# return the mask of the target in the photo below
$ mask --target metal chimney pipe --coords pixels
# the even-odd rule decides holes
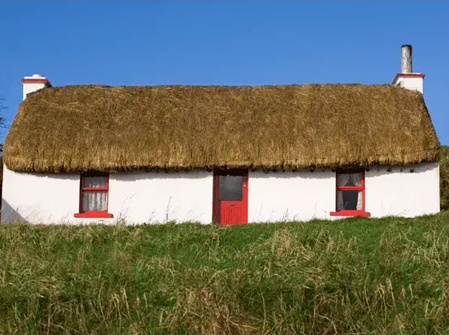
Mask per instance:
[[[412,46],[410,45],[402,45],[401,48],[401,73],[412,73]]]

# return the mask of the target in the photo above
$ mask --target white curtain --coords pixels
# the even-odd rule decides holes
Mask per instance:
[[[341,186],[346,186],[347,182],[348,183],[350,176],[349,174],[338,174],[338,185]],[[344,209],[344,204],[343,193],[342,191],[338,191],[337,194],[337,210],[341,210]]]
[[[84,180],[84,186],[87,187],[106,187],[106,177],[104,176],[86,176]]]
[[[355,173],[350,175],[352,177],[350,177],[352,181],[355,186],[361,186],[361,173]],[[362,210],[362,193],[360,190],[358,193],[357,201],[357,205],[356,209],[358,210]]]
[[[341,186],[347,186],[348,183],[350,179],[350,177],[352,175],[348,174],[339,174],[338,177],[338,185]]]
[[[341,191],[337,191],[337,210],[341,210],[345,208],[344,207],[343,192]]]
[[[83,211],[106,211],[107,209],[107,192],[94,192],[84,191],[83,194]]]

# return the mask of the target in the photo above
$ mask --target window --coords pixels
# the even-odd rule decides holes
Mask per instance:
[[[243,195],[243,176],[235,175],[219,175],[219,201],[242,201]]]
[[[79,213],[75,214],[75,217],[109,218],[114,217],[108,213],[108,204],[109,182],[109,175],[106,173],[87,173],[81,175],[80,190],[80,196]]]
[[[364,181],[365,174],[363,170],[344,170],[342,171],[337,171],[336,176],[336,211],[329,213],[333,216],[357,216],[355,215],[369,216],[370,214],[365,211],[365,179]]]

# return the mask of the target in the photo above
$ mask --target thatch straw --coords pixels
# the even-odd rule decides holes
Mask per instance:
[[[106,171],[148,169],[180,169],[224,167],[287,168],[333,167],[351,165],[389,164],[396,165],[437,160],[440,146],[421,93],[386,85],[335,84],[308,84],[273,86],[163,86],[143,87],[71,86],[48,88],[30,95],[21,105],[5,141],[4,156],[5,164],[11,169],[19,171],[49,172],[95,170]]]

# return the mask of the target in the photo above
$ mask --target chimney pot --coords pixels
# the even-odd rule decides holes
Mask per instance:
[[[410,45],[402,45],[401,48],[401,73],[412,73],[412,46]]]

